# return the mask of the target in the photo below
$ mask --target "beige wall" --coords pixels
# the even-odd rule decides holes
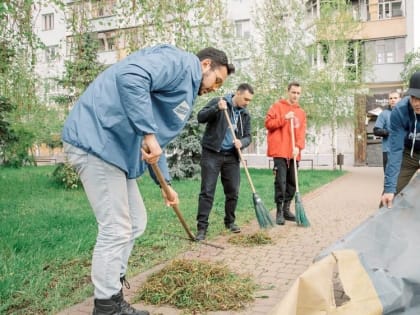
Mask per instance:
[[[364,22],[362,25],[362,28],[358,36],[359,39],[373,39],[382,38],[403,37],[407,35],[406,25],[406,21],[405,17],[396,18],[381,20],[376,20]]]

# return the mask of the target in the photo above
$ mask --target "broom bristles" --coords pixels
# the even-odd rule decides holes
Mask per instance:
[[[274,224],[272,220],[269,212],[264,205],[260,197],[255,193],[253,195],[253,199],[255,211],[258,223],[261,228],[265,228],[274,226]]]
[[[309,227],[310,225],[310,223],[306,215],[302,202],[300,195],[297,191],[295,194],[295,211],[296,221],[298,226]]]

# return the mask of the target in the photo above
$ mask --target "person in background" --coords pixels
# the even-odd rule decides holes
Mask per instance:
[[[295,216],[290,210],[290,206],[296,191],[296,182],[293,163],[298,163],[301,158],[300,152],[304,149],[305,145],[306,129],[306,112],[300,107],[298,102],[301,95],[301,85],[297,82],[292,82],[288,85],[287,92],[288,98],[279,100],[270,107],[266,115],[265,122],[265,126],[267,130],[267,156],[272,157],[274,162],[275,177],[274,188],[274,199],[277,208],[276,217],[276,223],[279,225],[284,225],[286,220],[295,221]],[[291,129],[290,124],[293,123],[293,129],[295,136],[295,147],[292,146]]]
[[[249,84],[244,83],[239,85],[235,93],[226,94],[223,98],[218,97],[210,100],[206,106],[198,112],[197,118],[199,123],[206,123],[206,128],[201,141],[202,146],[201,167],[201,189],[198,202],[197,225],[197,232],[196,239],[200,241],[205,239],[209,223],[208,220],[213,204],[217,180],[220,174],[225,196],[225,214],[224,221],[225,227],[234,233],[240,233],[240,227],[235,224],[235,212],[237,205],[240,183],[240,163],[238,151],[247,147],[251,142],[251,119],[247,107],[253,98],[254,90]],[[227,111],[228,115],[235,130],[236,140],[234,140],[233,136],[228,124],[224,111]]]
[[[135,179],[143,174],[148,164],[158,163],[168,184],[170,179],[165,157],[162,150],[171,140],[179,134],[189,118],[196,97],[217,90],[235,69],[223,51],[210,47],[199,51],[196,55],[182,50],[170,45],[158,45],[137,51],[100,73],[79,98],[65,122],[62,137],[68,161],[78,172],[98,224],[98,233],[93,253],[91,274],[94,287],[94,304],[93,315],[146,315],[150,312],[136,310],[124,300],[122,286],[126,281],[127,264],[136,238],[145,231],[147,220],[146,210]],[[177,193],[170,187],[170,195],[163,194],[166,205],[175,205],[179,203]]]
[[[420,71],[416,71],[411,77],[409,83],[409,87],[406,94],[408,95],[399,102],[392,111],[390,119],[389,147],[388,160],[385,172],[384,192],[381,199],[383,205],[391,209],[395,194],[398,194],[409,182],[412,177],[419,168],[420,152]]]
[[[394,92],[389,93],[388,98],[389,104],[388,108],[384,109],[380,114],[377,119],[373,131],[375,136],[378,136],[382,137],[382,141],[383,163],[383,168],[385,172],[388,157],[389,145],[388,140],[390,125],[390,120],[391,112],[397,103],[401,100],[399,92],[394,91]]]

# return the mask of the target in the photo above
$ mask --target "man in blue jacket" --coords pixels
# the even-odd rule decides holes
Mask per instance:
[[[398,193],[407,185],[411,178],[419,168],[420,153],[420,72],[419,70],[411,76],[407,93],[408,95],[398,103],[391,113],[389,142],[390,148],[388,155],[388,161],[385,174],[384,192],[382,196],[382,202],[384,206],[391,208],[394,195]]]
[[[199,195],[197,219],[197,232],[196,239],[200,241],[205,239],[209,223],[208,220],[213,204],[215,191],[218,178],[220,173],[221,180],[225,196],[225,214],[224,221],[225,227],[234,233],[240,233],[240,227],[235,224],[235,212],[237,204],[240,184],[240,170],[238,149],[240,150],[246,148],[251,142],[251,125],[249,112],[246,108],[253,98],[254,90],[249,84],[244,83],[239,85],[235,93],[229,93],[222,98],[218,97],[210,100],[206,106],[198,112],[197,117],[199,123],[206,123],[206,128],[201,142],[202,146],[202,154],[200,163],[201,169],[201,190]],[[224,112],[226,110],[231,121],[232,125],[235,129],[236,139],[234,139]]]
[[[147,220],[146,210],[135,179],[144,172],[148,164],[158,163],[166,180],[170,181],[166,160],[162,150],[183,128],[191,114],[194,101],[197,96],[214,91],[219,88],[230,74],[235,71],[224,52],[210,47],[202,50],[195,55],[169,45],[159,45],[137,51],[104,71],[92,82],[78,100],[65,122],[62,137],[69,162],[75,167],[81,179],[98,224],[98,233],[92,260],[92,280],[94,287],[94,315],[117,314],[146,315],[150,312],[134,310],[124,299],[122,289],[125,279],[128,261],[135,239],[144,232]],[[167,205],[179,204],[177,192],[170,188],[170,195],[163,194]]]
[[[385,172],[388,157],[389,145],[388,141],[390,125],[390,121],[391,111],[400,100],[400,94],[395,91],[388,94],[389,105],[388,108],[384,109],[380,114],[377,119],[375,125],[373,129],[374,135],[382,137],[382,141],[383,163],[383,168]]]

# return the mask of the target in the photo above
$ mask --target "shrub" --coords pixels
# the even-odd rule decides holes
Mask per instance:
[[[59,163],[55,170],[54,169],[53,176],[54,180],[60,185],[65,187],[67,189],[76,189],[82,186],[79,176],[73,167],[67,162],[64,163]]]

